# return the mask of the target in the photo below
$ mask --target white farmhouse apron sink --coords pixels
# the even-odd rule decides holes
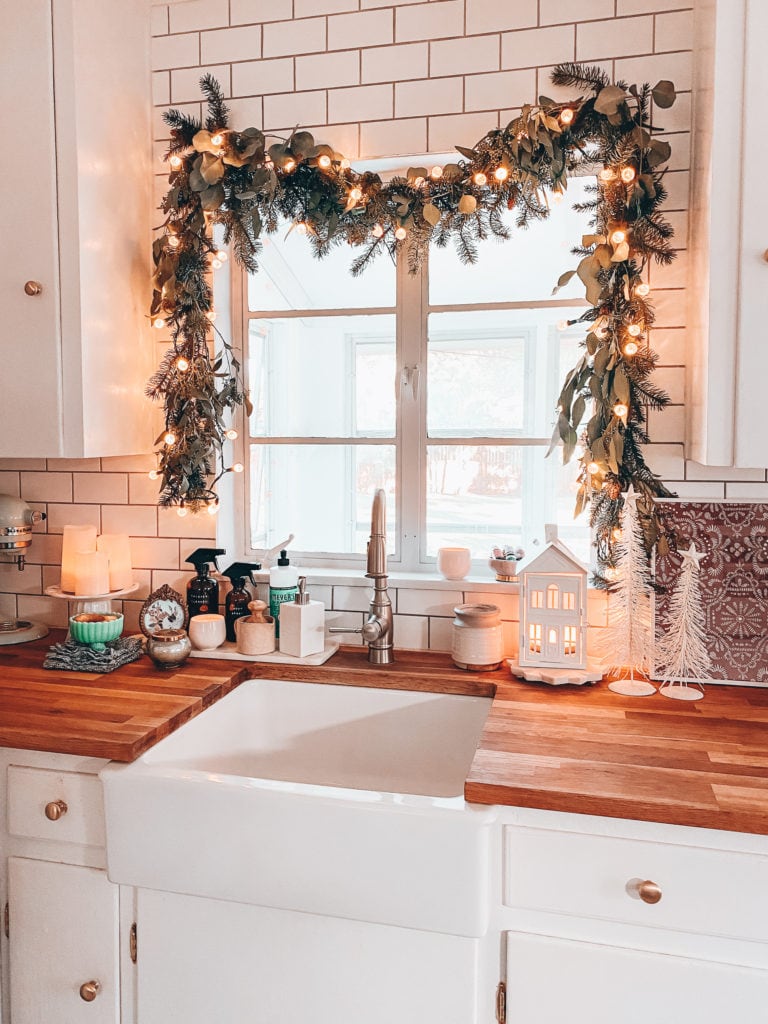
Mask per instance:
[[[101,771],[105,797],[109,878],[120,884],[466,936],[482,936],[488,928],[490,836],[497,812],[464,802],[463,787],[491,702],[486,698],[271,680],[249,680],[129,765],[111,764]]]

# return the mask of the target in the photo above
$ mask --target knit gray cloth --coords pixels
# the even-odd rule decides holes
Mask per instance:
[[[69,637],[63,642],[55,644],[50,648],[43,665],[45,669],[99,673],[108,673],[139,659],[143,653],[143,637],[121,637],[105,645],[104,651],[97,651],[86,645],[78,643]]]

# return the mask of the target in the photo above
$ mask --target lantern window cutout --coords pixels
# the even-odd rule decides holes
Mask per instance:
[[[586,641],[587,637],[587,569],[560,540],[554,540],[520,567],[518,571],[521,593],[519,665],[535,667],[586,669],[587,665]]]

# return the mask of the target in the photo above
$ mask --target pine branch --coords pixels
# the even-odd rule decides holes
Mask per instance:
[[[590,66],[572,62],[563,62],[554,68],[550,77],[552,82],[556,86],[598,90],[610,84],[610,78],[599,66]]]
[[[200,88],[208,105],[208,114],[205,125],[207,130],[211,132],[228,127],[229,121],[229,109],[224,100],[223,91],[219,83],[211,73],[207,73],[200,78]]]

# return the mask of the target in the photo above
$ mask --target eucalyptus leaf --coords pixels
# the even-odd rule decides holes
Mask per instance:
[[[435,226],[441,221],[441,215],[439,210],[433,203],[426,203],[423,208],[422,213],[423,216],[426,221],[433,226]]]
[[[556,285],[553,289],[551,294],[554,295],[562,288],[567,285],[576,273],[576,270],[570,270],[561,274],[557,281]]]
[[[595,112],[608,116],[615,115],[618,109],[619,105],[625,101],[626,97],[625,90],[615,85],[610,85],[602,88],[594,102],[594,108]]]
[[[676,99],[676,93],[674,85],[670,80],[661,80],[652,88],[652,97],[655,104],[662,109],[666,109],[672,106]]]

